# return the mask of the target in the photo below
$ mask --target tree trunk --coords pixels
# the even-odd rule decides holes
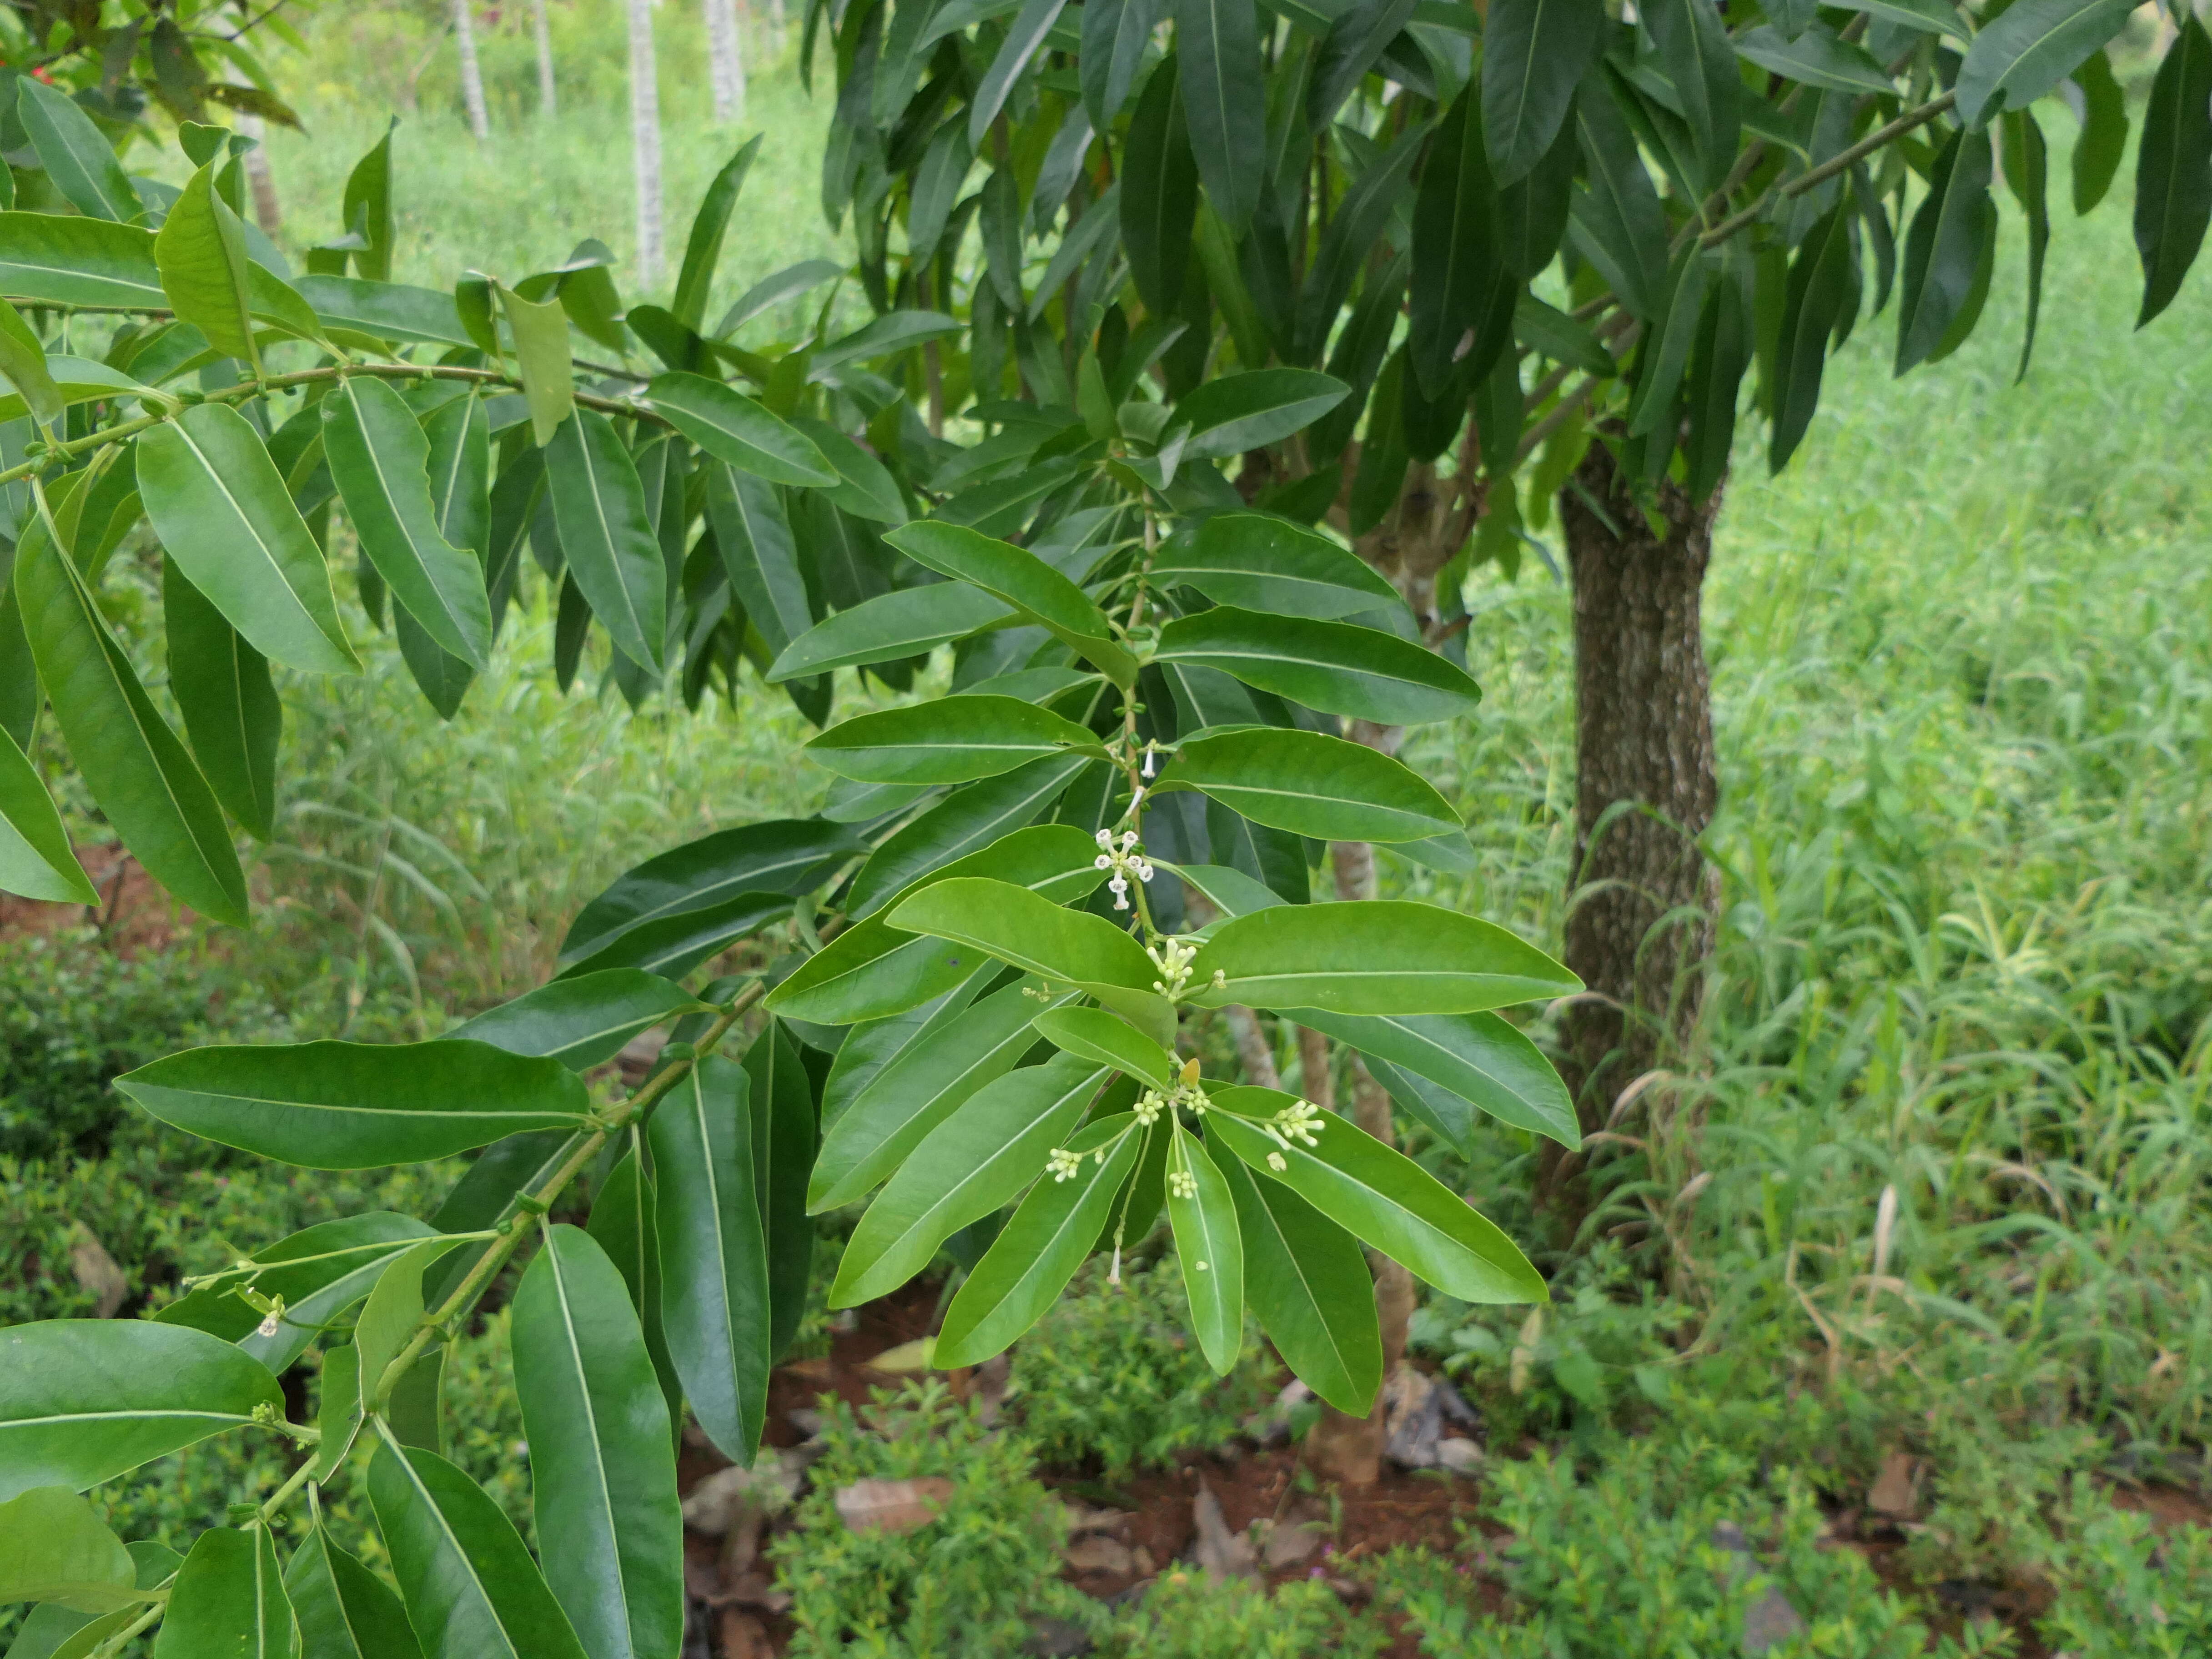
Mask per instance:
[[[1723,490],[1698,503],[1669,478],[1640,502],[1605,441],[1593,441],[1559,501],[1573,587],[1577,752],[1575,901],[1565,928],[1565,960],[1589,988],[1565,1020],[1565,1072],[1586,1133],[1603,1127],[1623,1090],[1685,1048],[1697,1022],[1717,914],[1718,876],[1695,842],[1712,821],[1717,791],[1708,667],[1702,650],[1699,598]],[[1547,1142],[1546,1189],[1556,1196],[1576,1172],[1576,1162]],[[1644,514],[1647,501],[1664,530],[1658,534]]]
[[[474,34],[471,0],[453,0],[452,11],[459,50],[459,70],[465,106],[471,131],[479,142],[489,140],[489,135],[488,114]]]
[[[663,268],[660,138],[658,118],[657,81],[652,21],[652,0],[627,0],[636,216],[636,264],[640,284],[649,289],[658,285]]]
[[[533,29],[536,46],[541,116],[550,118],[557,113],[557,100],[554,57],[550,35],[548,0],[533,0]]]
[[[780,51],[787,25],[785,0],[770,0],[770,19],[772,29]]]
[[[260,117],[242,111],[236,118],[237,130],[257,143],[245,153],[242,165],[253,206],[256,222],[263,232],[273,239],[282,228],[281,208],[265,149],[265,126]]]
[[[709,54],[710,87],[714,121],[719,125],[729,125],[744,119],[746,90],[735,0],[703,0]]]

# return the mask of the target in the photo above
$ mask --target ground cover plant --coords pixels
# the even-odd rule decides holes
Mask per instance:
[[[1619,1231],[1676,1278],[1649,1319],[1615,1311],[1626,1304],[1648,1305],[1640,1281],[1612,1277],[1603,1257],[1593,1257],[1583,1285],[1570,1271],[1554,1290],[1560,1304],[1527,1344],[1538,1395],[1514,1387],[1512,1355],[1529,1322],[1522,1310],[1500,1321],[1433,1301],[1419,1337],[1438,1355],[1486,1356],[1476,1331],[1489,1333],[1504,1362],[1481,1390],[1492,1404],[1528,1401],[1528,1420],[1551,1433],[1641,1430],[1676,1387],[1715,1398],[1737,1393],[1771,1413],[1784,1387],[1846,1370],[1850,1375],[1835,1389],[1847,1435],[1833,1437],[1834,1418],[1817,1434],[1785,1422],[1773,1443],[1808,1464],[1824,1438],[1844,1448],[1844,1464],[1826,1469],[1837,1494],[1850,1490],[1902,1422],[1920,1416],[1927,1439],[1915,1446],[1959,1489],[1941,1523],[1946,1537],[1926,1547],[1928,1576],[1947,1575],[1964,1547],[1977,1573],[2046,1550],[2074,1524],[2055,1504],[2042,1528],[2002,1513],[2022,1487],[2008,1476],[1975,1493],[1976,1462],[2027,1424],[2051,1449],[2028,1474],[2028,1489],[2058,1497],[2077,1471],[2110,1468],[2109,1445],[2063,1443],[2071,1406],[2106,1432],[2133,1431],[2137,1413],[2148,1407],[2149,1428],[2126,1448],[2136,1460],[2191,1454],[2197,1399],[2187,1381],[2192,1370],[2137,1344],[2182,1356],[2193,1335],[2186,1291],[2191,1234],[2182,1226],[2145,1238],[2136,1225],[2138,1214],[2187,1213],[2196,1165],[2170,1153],[2187,1148],[2190,1102],[2202,1097],[2201,989],[2185,968],[2169,975],[2157,963],[2186,960],[2202,916],[2185,903],[2103,900],[2069,916],[2060,899],[2070,874],[2107,875],[2101,856],[2084,848],[2077,822],[2063,817],[2045,840],[2008,820],[2021,799],[2017,776],[2039,765],[2060,771],[2063,798],[2106,802],[2118,791],[2140,810],[2150,843],[2130,869],[2137,882],[2170,881],[2181,895],[2201,891],[2201,847],[2191,838],[2186,808],[2203,774],[2173,763],[2173,747],[2190,743],[2185,717],[2178,729],[2142,714],[2194,707],[2189,645],[2166,654],[2183,669],[2147,684],[2137,669],[2117,672],[2098,654],[2088,696],[2037,697],[2039,661],[2021,674],[2037,626],[2054,629],[2047,644],[2079,637],[2140,640],[2148,623],[2126,606],[2119,613],[2057,603],[2049,609],[1945,645],[1924,687],[1932,724],[1917,775],[1897,759],[1914,753],[1915,728],[1884,708],[1894,682],[1866,674],[1870,710],[1853,710],[1879,733],[1805,753],[1797,720],[1817,727],[1827,702],[1791,702],[1769,685],[1756,690],[1778,706],[1771,724],[1746,723],[1766,744],[1758,769],[1737,775],[1790,780],[1766,805],[1784,856],[1761,851],[1760,828],[1725,828],[1716,846],[1741,833],[1743,863],[1729,890],[1741,906],[1723,933],[1719,972],[1739,1000],[1712,1016],[1711,1084],[1662,1094],[1685,1115],[1702,1108],[1709,1120],[1701,1139],[1659,1132],[1611,1154],[1593,1231]],[[1492,641],[1499,672],[1484,668],[1495,718],[1478,729],[1440,726],[1416,737],[1408,756],[1455,797],[1508,773],[1458,752],[1460,743],[1514,746],[1522,771],[1558,749],[1538,732],[1558,712],[1536,689],[1545,652],[1556,648],[1558,617],[1540,592],[1498,589],[1498,604],[1535,613],[1539,625]],[[1488,826],[1477,817],[1477,857],[1491,860],[1472,878],[1416,865],[1389,878],[1410,890],[1516,921],[1538,938],[1551,938],[1564,856],[1554,846],[1553,863],[1516,856],[1563,821],[1540,776],[1522,798],[1523,813]],[[1992,1395],[1948,1424],[1889,1401],[1850,1419],[1850,1387],[1906,1349],[1923,1369],[1936,1356],[1938,1387],[1988,1391],[1988,1364],[2002,1350],[1972,1341],[1928,1344],[1925,1331],[1972,1322],[1946,1305],[1952,1302],[2001,1322],[2033,1316],[2022,1328],[2035,1349]],[[2122,1522],[2083,1522],[2077,1534],[2094,1545],[2067,1558],[2069,1630],[2094,1628],[2099,1600],[2136,1608],[2156,1604],[2189,1580],[2191,1555],[2152,1550]],[[1519,1218],[1528,1196],[1513,1178],[1528,1158],[1528,1140],[1479,1123],[1462,1168],[1443,1144],[1415,1137],[1413,1148],[1456,1190],[1471,1191],[1519,1237],[1536,1237]],[[1990,1223],[2017,1214],[2009,1164],[2033,1170],[2078,1199],[2099,1231],[2070,1236],[2044,1228],[1991,1231]],[[1972,872],[1992,881],[1990,852],[2015,845],[2030,849],[2011,901],[2031,905],[2047,890],[2049,917],[2022,947],[2020,921],[2008,930],[2002,909],[1965,902]],[[1941,794],[1933,783],[1976,718],[1986,725],[1993,783],[1929,819],[1913,806]],[[2153,489],[2154,512],[2096,489],[2084,509],[2101,533],[2121,540],[2171,534],[2160,518],[2187,510],[2172,489]],[[1905,630],[1887,596],[1878,596],[1850,623],[1911,641],[1889,647],[1899,653],[1930,648],[1926,633]],[[1890,1226],[1886,1255],[1876,1234],[1881,1209],[1870,1172],[1905,1176]],[[1748,630],[1803,629],[1808,625],[1772,598],[1747,606]],[[1863,1100],[1886,1133],[1862,1149],[1849,1140],[1851,1107]],[[1693,1219],[1667,1219],[1673,1197],[1704,1173],[1713,1176],[1683,1207]],[[1860,1284],[1858,1251],[1874,1278],[1893,1267],[1905,1292]],[[2074,1261],[2123,1261],[2122,1275],[2078,1273]],[[2136,1147],[2145,1139],[2170,1155],[2140,1173]],[[2055,1044],[2065,1064],[2022,1063],[2010,1057],[2039,1053]],[[1805,963],[1833,963],[1827,991],[1805,975]],[[400,953],[389,951],[361,977],[399,972]],[[1876,746],[1898,775],[1872,770],[1872,786],[1863,752]],[[1582,1449],[1594,1465],[1611,1455],[1604,1438],[1590,1438]],[[1907,1076],[1934,1079],[1924,1093],[1900,1092],[1896,1080]],[[1755,1439],[1758,1425],[1738,1418],[1726,1424],[1731,1435]],[[2079,1402],[2057,1398],[2079,1376],[2091,1384]],[[1814,1343],[1809,1358],[1795,1340],[1752,1340],[1760,1329]],[[2041,574],[2039,554],[2014,547],[2006,554]],[[1868,938],[1885,939],[1897,959],[1865,953]],[[1818,787],[1820,808],[1808,816],[1797,793]],[[128,1508],[109,1513],[125,1532],[140,1529]],[[2126,1204],[2099,1209],[2096,1195],[2122,1191]],[[1714,1348],[1730,1348],[1731,1367],[1711,1370]],[[1693,1323],[1704,1330],[1686,1352],[1676,1336]],[[1222,1031],[1203,1046],[1211,1056],[1230,1052]],[[366,1521],[360,1507],[343,1517],[332,1505],[334,1526]],[[1899,1006],[1887,1035],[1880,1020],[1893,993]],[[1802,829],[1808,819],[1832,837],[1826,848]],[[1837,659],[1854,662],[1865,653],[1848,640]],[[221,1500],[201,1497],[204,1518],[214,1521]],[[1505,685],[1529,694],[1504,710]],[[1979,650],[2010,630],[2008,652]],[[1766,1385],[1739,1390],[1737,1381],[1757,1374]],[[1901,908],[1893,890],[1900,874],[1908,881]],[[2168,575],[2186,601],[2188,576]],[[1947,1208],[1936,1217],[1923,1206],[1940,1198]],[[1697,1156],[1704,1169],[1667,1163]],[[1888,565],[1859,578],[1880,583]],[[1656,1192],[1661,1217],[1643,1200]],[[2172,1075],[2160,1085],[2160,1055]]]

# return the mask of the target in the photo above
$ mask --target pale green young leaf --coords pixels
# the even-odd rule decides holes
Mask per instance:
[[[1174,1055],[1124,1020],[1103,1009],[1070,1006],[1036,1015],[1033,1023],[1039,1034],[1068,1054],[1107,1066],[1164,1091],[1174,1085],[1181,1066]]]
[[[180,320],[198,327],[217,352],[245,360],[258,374],[259,363],[248,295],[250,264],[239,218],[214,191],[211,165],[196,173],[170,210],[154,241],[155,260],[170,307]]]
[[[0,299],[0,372],[13,386],[27,412],[42,426],[49,426],[61,417],[66,403],[51,370],[44,344],[12,304]]]
[[[542,449],[551,442],[558,428],[575,412],[573,359],[567,317],[556,298],[541,301],[526,301],[502,284],[493,285],[512,331],[518,368],[529,407],[535,441]]]
[[[1231,1190],[1207,1150],[1170,1113],[1166,1119],[1174,1139],[1169,1153],[1166,1204],[1176,1243],[1180,1269],[1191,1306],[1193,1327],[1204,1355],[1217,1375],[1227,1375],[1242,1352],[1246,1265],[1239,1219]]]
[[[0,1605],[24,1602],[55,1603],[77,1613],[97,1616],[146,1599],[136,1588],[135,1567],[128,1551],[87,1500],[64,1486],[41,1486],[30,1489],[0,1504]]]
[[[932,884],[888,910],[885,919],[893,927],[969,944],[1055,984],[1073,985],[1091,992],[1151,991],[1160,973],[1145,950],[1130,934],[1098,916],[1063,908],[1025,887],[987,878],[965,877]]]
[[[1286,728],[1255,727],[1186,742],[1160,774],[1154,790],[1196,789],[1257,823],[1321,839],[1393,843],[1425,840],[1461,828],[1458,815],[1445,799],[1411,769],[1368,746],[1325,734]]]
[[[139,198],[111,144],[83,109],[61,88],[22,73],[13,77],[17,91],[17,114],[41,166],[57,191],[80,212],[91,218],[121,222],[137,218],[143,210]]]
[[[5,729],[0,729],[0,890],[33,899],[92,905],[99,897],[73,854],[60,816],[33,764]]]

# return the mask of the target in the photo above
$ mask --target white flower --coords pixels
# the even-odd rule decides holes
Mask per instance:
[[[1168,1182],[1172,1195],[1180,1200],[1190,1200],[1195,1198],[1196,1186],[1194,1176],[1186,1169],[1169,1172]]]
[[[1270,1152],[1266,1161],[1271,1170],[1279,1174],[1286,1171],[1287,1164],[1282,1153],[1279,1152]]]
[[[1079,1169],[1082,1156],[1061,1148],[1049,1153],[1047,1167],[1055,1182],[1062,1182],[1074,1176]]]
[[[1156,1091],[1147,1090],[1140,1095],[1133,1109],[1134,1115],[1139,1126],[1149,1128],[1155,1123],[1167,1103],[1164,1097]]]
[[[279,1312],[273,1308],[263,1319],[256,1328],[256,1336],[264,1339],[273,1339],[280,1334],[281,1320]]]

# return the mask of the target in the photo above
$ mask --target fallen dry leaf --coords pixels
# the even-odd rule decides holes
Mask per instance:
[[[952,1494],[952,1481],[941,1476],[904,1480],[865,1479],[837,1490],[833,1499],[840,1517],[849,1531],[904,1533],[929,1523]]]

